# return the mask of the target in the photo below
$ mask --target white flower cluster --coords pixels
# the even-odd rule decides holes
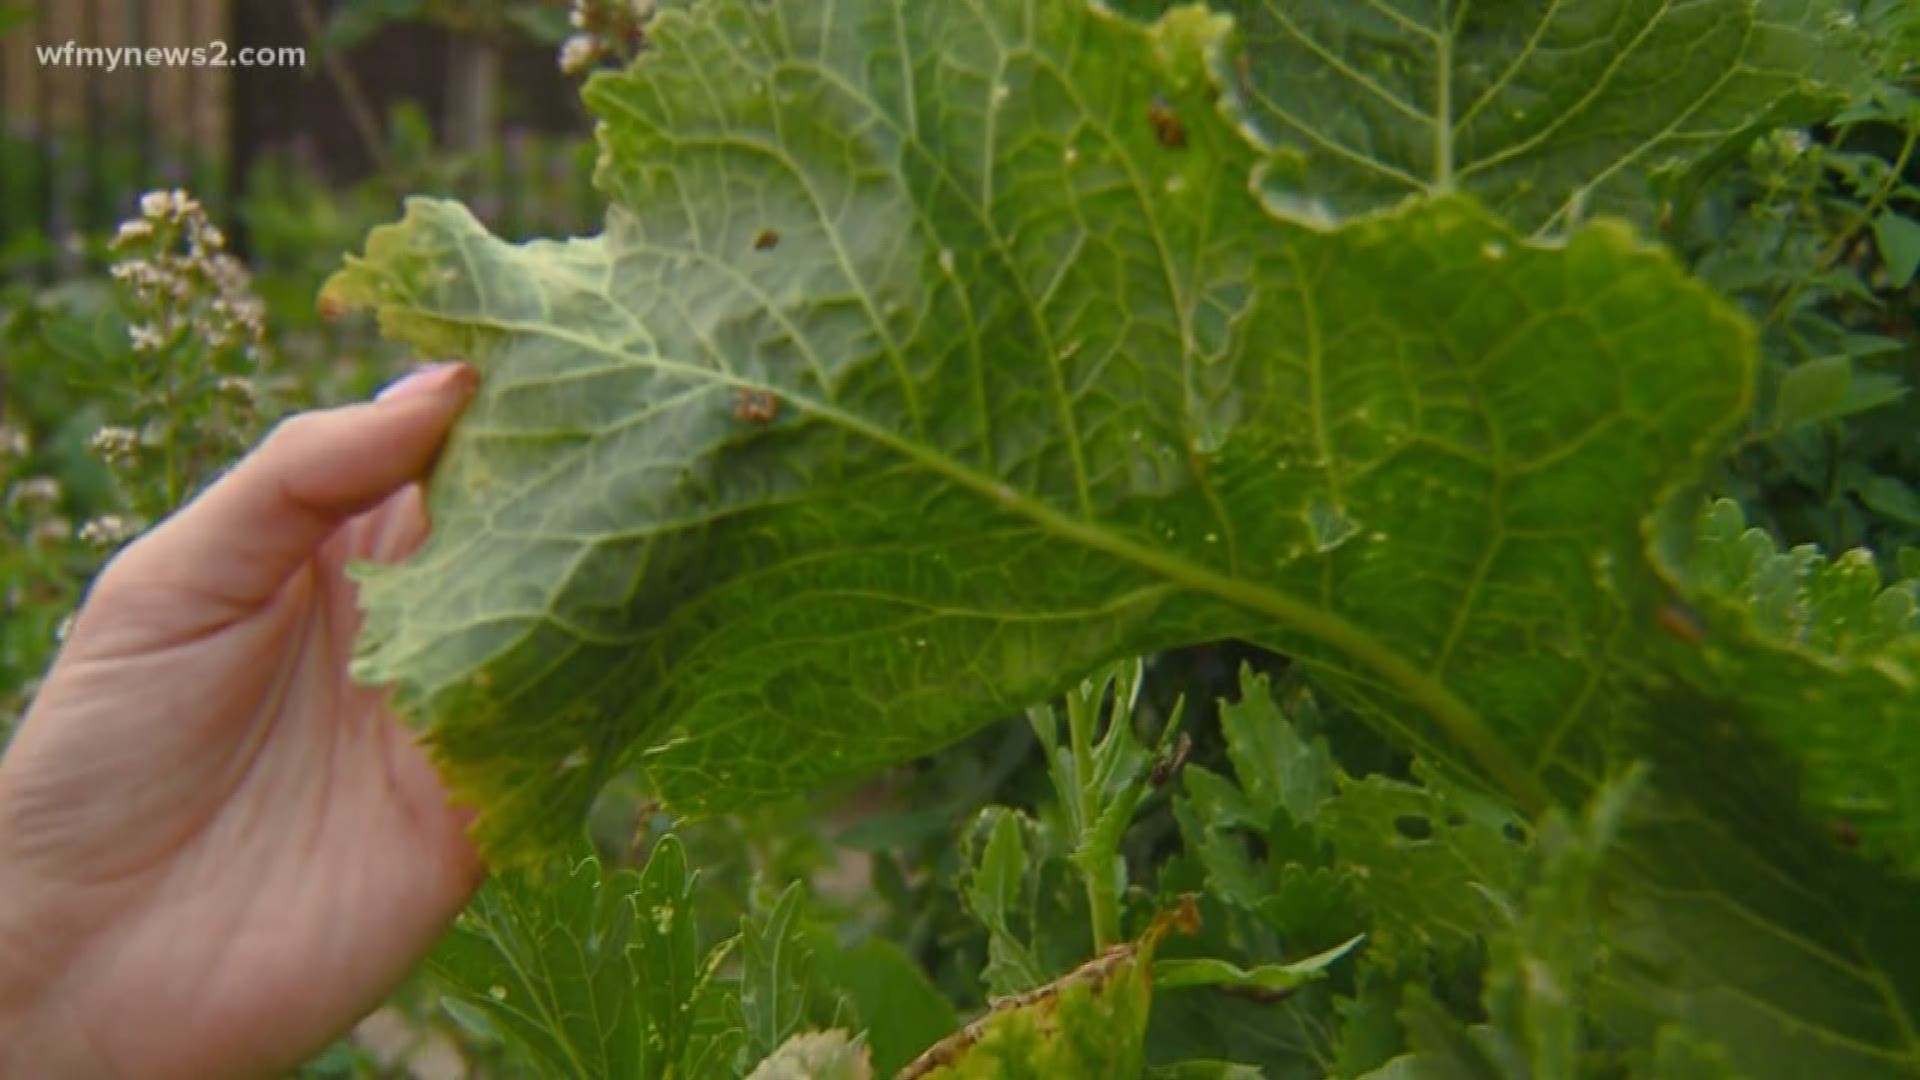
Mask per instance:
[[[600,45],[593,36],[582,33],[576,33],[565,40],[561,48],[559,59],[559,68],[564,75],[571,77],[580,75],[593,65],[600,55]]]
[[[115,279],[130,288],[145,320],[129,328],[133,350],[153,356],[188,334],[217,352],[240,349],[250,359],[256,359],[265,337],[265,304],[252,294],[249,276],[241,262],[225,252],[226,237],[208,218],[202,204],[182,190],[149,192],[140,199],[140,216],[121,225],[111,246],[122,255],[110,271]]]
[[[215,391],[245,405],[251,405],[257,402],[259,390],[252,380],[236,376],[222,376],[215,382]]]
[[[37,477],[23,480],[12,485],[8,492],[8,502],[13,505],[29,509],[50,510],[60,502],[61,490],[58,481],[47,477]]]
[[[563,74],[572,77],[580,76],[604,59],[623,60],[629,58],[644,39],[644,28],[656,12],[656,0],[574,0],[569,19],[576,32],[563,42],[559,56],[559,67]]]
[[[31,442],[26,432],[16,427],[0,422],[0,462],[7,459],[24,460],[31,451]]]
[[[135,519],[123,515],[107,514],[93,519],[85,523],[78,532],[78,540],[103,548],[112,548],[133,538],[139,531],[139,524]]]
[[[118,426],[106,426],[97,430],[90,441],[90,448],[110,465],[120,465],[131,461],[138,456],[141,449],[141,440],[139,433],[130,428]]]
[[[62,490],[58,481],[49,477],[34,477],[17,481],[6,489],[3,508],[20,512],[27,526],[26,539],[33,546],[51,546],[67,543],[72,530],[67,519],[57,513],[62,496]]]

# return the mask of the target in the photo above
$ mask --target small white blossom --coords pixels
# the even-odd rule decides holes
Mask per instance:
[[[257,388],[251,380],[237,376],[223,376],[216,381],[216,391],[224,395],[246,404],[251,404],[257,399],[258,393]]]
[[[132,519],[121,515],[109,514],[92,519],[84,524],[77,535],[82,542],[102,547],[108,547],[120,544],[133,537],[138,531],[138,524]]]
[[[33,508],[45,508],[55,506],[60,499],[61,491],[58,481],[47,477],[36,477],[20,481],[11,487],[8,501],[13,504]]]
[[[0,459],[9,458],[25,458],[31,450],[31,444],[26,431],[4,424],[0,424]]]
[[[118,426],[108,426],[98,429],[90,441],[90,448],[110,462],[130,458],[139,452],[141,441],[139,434],[130,428]]]
[[[157,190],[145,193],[140,200],[140,211],[145,218],[157,220],[169,215],[173,206],[170,192]]]
[[[30,535],[30,542],[36,546],[49,547],[66,543],[70,539],[72,532],[70,524],[66,518],[56,516],[42,519],[35,526]]]
[[[599,57],[599,47],[592,37],[585,34],[576,34],[566,39],[562,46],[559,59],[559,67],[562,73],[569,76],[579,75]]]
[[[163,346],[165,338],[157,328],[149,325],[135,325],[128,328],[133,350],[137,352],[156,352]]]
[[[123,247],[150,239],[154,232],[152,223],[144,219],[136,218],[127,220],[121,224],[112,243],[115,248]]]

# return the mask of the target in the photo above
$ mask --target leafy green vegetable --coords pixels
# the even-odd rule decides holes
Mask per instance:
[[[451,442],[431,495],[436,538],[407,566],[367,574],[364,678],[398,682],[458,785],[484,806],[478,834],[497,858],[536,851],[635,752],[671,801],[713,804],[821,783],[925,750],[1051,691],[1098,658],[1238,633],[1293,654],[1332,689],[1431,755],[1535,810],[1591,772],[1597,750],[1582,720],[1614,708],[1609,658],[1660,588],[1638,538],[1661,493],[1696,471],[1748,397],[1747,333],[1734,317],[1621,229],[1597,224],[1556,245],[1528,244],[1464,199],[1440,197],[1319,235],[1276,221],[1245,188],[1258,155],[1214,117],[1206,85],[1170,90],[1216,29],[1184,10],[1150,33],[1062,0],[1023,11],[952,3],[752,6],[723,0],[661,15],[651,56],[587,91],[603,117],[601,183],[615,203],[605,237],[515,248],[490,239],[458,208],[420,201],[329,289],[335,299],[377,307],[389,332],[481,363],[488,385]],[[1162,105],[1184,118],[1183,146],[1165,146],[1147,114]],[[779,402],[771,422],[735,419],[742,394]],[[751,242],[767,226],[783,237],[771,252]]]
[[[1105,660],[1230,637],[1283,653],[1340,719],[1367,722],[1416,758],[1412,769],[1353,771],[1250,693],[1223,723],[1235,778],[1190,766],[1173,809],[1196,875],[1249,944],[1245,972],[1369,934],[1352,972],[1295,989],[1342,1028],[1308,1049],[1352,1068],[1518,1077],[1597,1062],[1651,1072],[1898,1076],[1920,1067],[1911,919],[1920,851],[1920,642],[1911,583],[1886,584],[1871,557],[1785,552],[1717,507],[1701,522],[1695,487],[1749,417],[1757,334],[1736,309],[1603,209],[1648,219],[1656,187],[1739,153],[1745,133],[1847,83],[1853,33],[1817,0],[1548,6],[1533,23],[1455,7],[1443,25],[1382,6],[1244,4],[1239,46],[1222,16],[1181,6],[1148,29],[1078,0],[703,0],[664,12],[632,70],[592,81],[609,227],[595,238],[508,246],[453,205],[418,201],[328,288],[425,353],[472,357],[486,377],[432,484],[435,537],[409,565],[365,572],[362,677],[396,684],[456,786],[483,808],[477,831],[491,858],[526,860],[565,836],[606,778],[636,763],[670,805],[717,809],[867,774],[1053,695]],[[1096,933],[1110,939],[1130,877],[1119,857],[1149,757],[1084,688],[1063,746],[1051,714],[1034,716]],[[999,808],[982,818],[965,899],[984,926],[994,992],[1031,991],[1052,972],[1039,875],[1062,830]],[[1766,422],[1807,436],[1895,391],[1854,364],[1878,345],[1847,340],[1844,363],[1792,365]],[[760,1058],[819,1018],[784,994],[801,966],[772,922],[745,961],[735,1029]],[[1058,1050],[1131,1070],[1132,1035],[1095,1047],[1078,1020],[1013,1008],[956,1068]],[[1891,519],[1912,491],[1869,468],[1833,475]],[[1369,150],[1362,163],[1312,141],[1330,133]],[[1385,161],[1417,183],[1360,176]],[[1644,759],[1643,783],[1608,783]],[[1358,91],[1314,97],[1315,79]]]

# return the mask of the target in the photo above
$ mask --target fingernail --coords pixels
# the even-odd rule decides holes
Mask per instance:
[[[469,392],[478,378],[470,365],[459,362],[433,362],[420,365],[412,372],[381,390],[374,399],[379,402],[387,402],[407,397],[440,392],[459,386]]]

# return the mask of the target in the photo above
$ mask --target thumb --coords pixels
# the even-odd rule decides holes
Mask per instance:
[[[445,436],[477,385],[477,373],[464,363],[427,367],[388,389],[375,402],[301,414],[280,423],[257,449],[186,507],[123,551],[102,574],[99,591],[112,591],[116,579],[162,586],[217,604],[246,611],[272,597],[341,525],[427,473]]]

